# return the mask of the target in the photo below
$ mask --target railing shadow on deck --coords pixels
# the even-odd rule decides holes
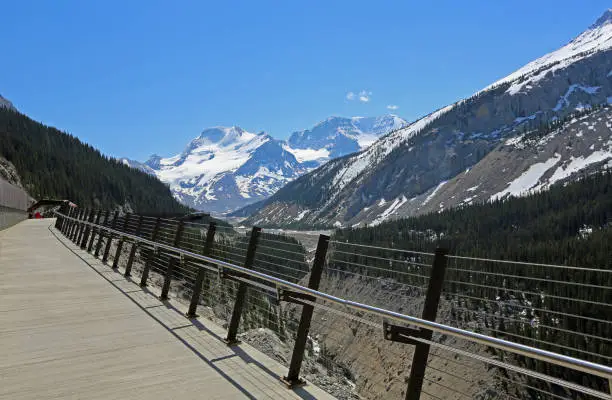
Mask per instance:
[[[280,381],[282,376],[274,372],[241,348],[237,346],[227,346],[222,336],[212,330],[196,318],[185,319],[185,311],[180,310],[168,300],[158,300],[159,293],[148,288],[136,286],[134,290],[126,290],[118,285],[117,282],[123,282],[138,285],[135,281],[128,277],[123,277],[118,271],[108,270],[108,265],[95,258],[86,257],[87,253],[71,242],[59,237],[50,225],[49,230],[64,246],[79,258],[100,276],[108,282],[149,316],[165,329],[203,361],[250,399],[258,399],[243,386],[225,372],[215,365],[216,362],[233,357],[238,357],[247,364],[252,364],[276,381]],[[220,349],[231,352],[231,354],[212,359],[208,357],[185,338],[175,331],[187,327],[193,327],[207,336],[213,338],[215,342],[207,341],[207,345],[218,345]],[[189,321],[190,323],[176,327],[171,326],[162,316],[152,313],[150,309],[162,307],[169,312],[164,315],[171,318],[179,317],[181,321]],[[132,296],[133,293],[142,293],[148,296],[148,299],[160,303],[150,306],[145,306]],[[305,400],[316,400],[316,398],[303,387],[294,388],[294,393],[299,397]],[[114,275],[121,276],[121,279],[112,279],[106,274],[110,272]],[[104,267],[104,271],[100,271],[100,267]]]
[[[174,281],[187,286],[191,294],[191,304],[187,314],[192,315],[204,299],[226,306],[224,317],[231,317],[225,342],[235,343],[240,324],[251,326],[274,324],[277,334],[296,333],[286,384],[295,387],[300,383],[300,370],[310,329],[326,335],[323,345],[331,343],[356,363],[367,348],[343,347],[360,333],[370,336],[380,351],[396,358],[394,364],[412,358],[411,365],[383,372],[381,382],[368,382],[379,396],[389,390],[391,379],[396,387],[408,384],[408,389],[400,392],[408,399],[473,397],[478,392],[492,392],[492,398],[589,398],[610,399],[612,372],[606,350],[612,341],[606,334],[611,321],[592,315],[592,311],[608,310],[612,305],[604,300],[612,288],[609,270],[483,259],[450,255],[442,248],[433,253],[333,241],[321,234],[312,266],[300,245],[289,240],[265,234],[255,226],[250,235],[240,235],[231,228],[197,224],[187,225],[182,221],[106,213],[102,222],[102,211],[70,210],[70,215],[59,213],[56,228],[84,250],[91,230],[90,251],[95,235],[98,239],[93,258],[97,259],[105,242],[102,261],[108,260],[112,240],[118,244],[113,263],[115,269],[124,242],[133,244],[124,274],[128,275],[136,250],[144,257],[140,285],[146,284],[152,271],[164,280],[160,297],[166,299]],[[563,324],[576,321],[597,327],[597,334],[567,329]],[[474,372],[485,374],[495,368],[499,385],[476,379]],[[255,315],[268,315],[263,321],[244,321],[243,310],[252,307]],[[589,312],[559,309],[569,303],[589,304]],[[319,359],[337,367],[337,359],[327,356],[327,348],[319,349]],[[549,278],[550,271],[571,271],[563,280]],[[438,310],[445,317],[452,315],[458,324],[439,323]],[[272,315],[271,308],[280,311],[280,303],[289,305],[289,313]],[[576,297],[582,287],[592,289],[589,298]],[[406,299],[421,299],[417,307],[406,309]],[[358,293],[347,293],[346,282],[352,282],[358,286]],[[328,314],[345,321],[330,327]],[[594,274],[605,276],[601,284],[592,282]],[[321,273],[325,278],[325,289],[318,290]],[[211,273],[216,283],[214,288],[206,276]],[[381,300],[379,293],[391,293],[390,297]],[[371,369],[377,367],[371,363],[358,366]],[[559,344],[554,335],[566,338]],[[605,350],[592,351],[593,345]]]

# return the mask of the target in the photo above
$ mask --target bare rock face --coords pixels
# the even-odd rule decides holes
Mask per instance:
[[[442,208],[459,206],[501,199],[511,196],[520,196],[546,189],[552,185],[566,182],[596,171],[612,167],[612,139],[611,135],[612,119],[612,108],[607,106],[602,109],[583,116],[574,118],[541,136],[528,133],[506,140],[469,170],[456,176],[441,186],[428,202],[413,213],[423,213],[436,211]]]
[[[459,201],[432,201],[431,195],[446,182],[457,181],[470,167],[473,175],[477,171],[489,179],[497,173],[497,166],[489,161],[476,170],[477,165],[489,154],[512,139],[583,111],[612,102],[612,21],[605,17],[609,13],[567,45],[528,64],[514,73],[466,99],[445,107],[378,141],[361,153],[330,162],[318,169],[292,182],[261,204],[246,222],[264,225],[320,225],[350,227],[359,224],[375,224],[389,219],[458,205]],[[490,190],[494,190],[516,178],[530,168],[533,163],[517,161],[518,165],[505,165],[506,171],[515,171],[504,176],[500,185],[492,184]],[[596,145],[592,150],[590,145],[576,149],[566,156],[589,158],[593,152],[604,151]],[[598,130],[603,142],[610,136],[610,129],[605,125]],[[497,192],[484,191],[475,201],[489,198]],[[467,190],[476,184],[456,190]],[[552,151],[548,148],[543,157]]]
[[[16,169],[13,164],[4,158],[0,156],[0,178],[5,180],[14,185],[18,187],[23,188],[20,177]]]
[[[9,100],[5,98],[0,95],[0,107],[2,107],[10,109],[14,111],[18,111],[17,110],[14,106]]]

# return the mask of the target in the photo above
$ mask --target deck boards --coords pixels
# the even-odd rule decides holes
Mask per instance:
[[[0,232],[0,399],[54,399],[58,398],[109,399],[192,399],[323,399],[332,397],[312,384],[292,392],[279,383],[279,376],[287,369],[244,343],[238,348],[228,348],[220,339],[224,330],[208,320],[200,319],[194,324],[180,315],[182,305],[164,305],[150,293],[144,292],[136,284],[126,280],[64,238],[55,236],[49,220],[29,220]]]

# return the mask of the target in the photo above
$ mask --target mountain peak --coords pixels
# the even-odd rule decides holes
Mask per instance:
[[[512,83],[506,91],[511,94],[524,93],[528,86],[533,86],[533,83],[545,76],[550,71],[566,67],[570,64],[584,59],[595,53],[603,51],[607,51],[612,48],[612,9],[608,9],[602,15],[591,27],[580,34],[564,46],[535,60],[530,62],[521,68],[481,90],[478,94],[504,83]]]
[[[257,138],[257,140],[264,140],[268,135],[264,132],[257,133],[257,134],[249,132],[237,126],[226,127],[220,126],[204,129],[200,135],[193,140],[185,151],[188,152],[200,146],[206,145],[227,146],[233,146],[241,143],[245,143]]]
[[[146,167],[152,169],[157,177],[168,184],[177,198],[191,206],[215,212],[227,212],[268,197],[290,181],[330,159],[358,151],[375,141],[381,135],[388,132],[401,119],[387,115],[380,117],[344,117],[335,115],[323,120],[311,129],[293,133],[292,138],[287,141],[276,139],[264,131],[248,132],[237,126],[218,126],[205,129],[189,143],[183,152],[172,157],[164,158],[154,155],[146,163]]]
[[[160,163],[162,159],[161,155],[156,154],[152,154],[143,164],[151,168],[156,169],[160,167]]]
[[[224,137],[233,135],[236,136],[241,136],[245,131],[241,128],[237,126],[226,127],[222,126],[214,126],[216,127],[207,128],[202,131],[198,138],[201,139],[207,139],[213,142],[216,142],[224,138]]]
[[[612,23],[612,8],[609,8],[598,18],[594,24],[589,27],[589,29],[593,30],[608,24]]]

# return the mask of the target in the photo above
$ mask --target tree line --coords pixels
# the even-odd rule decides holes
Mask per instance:
[[[39,199],[44,198],[69,199],[82,207],[111,208],[128,205],[135,211],[144,214],[164,212],[187,212],[187,208],[176,201],[166,185],[153,176],[127,166],[115,159],[104,155],[94,148],[71,135],[35,121],[16,111],[0,107],[0,154],[15,165],[25,187],[32,197]]]
[[[452,264],[446,276],[445,299],[452,307],[451,318],[454,325],[595,362],[609,365],[612,353],[612,272],[612,211],[612,172],[604,172],[585,176],[573,183],[553,186],[550,190],[524,197],[479,204],[388,222],[372,227],[337,230],[334,240],[398,249],[431,252],[437,247],[447,247],[451,254],[470,257],[520,261],[527,264],[509,264],[468,260],[448,260]],[[336,254],[336,258],[346,257],[348,263],[358,262],[391,270],[384,273],[403,283],[418,284],[409,274],[409,263],[423,261],[409,251],[397,253],[398,263],[384,260],[390,253],[370,248],[368,260],[364,256]],[[518,364],[571,381],[605,391],[607,383],[587,375],[518,356]],[[544,263],[578,267],[574,268],[541,267],[532,263]],[[548,387],[558,395],[572,395],[557,387]],[[542,388],[542,382],[533,381],[532,386]]]

